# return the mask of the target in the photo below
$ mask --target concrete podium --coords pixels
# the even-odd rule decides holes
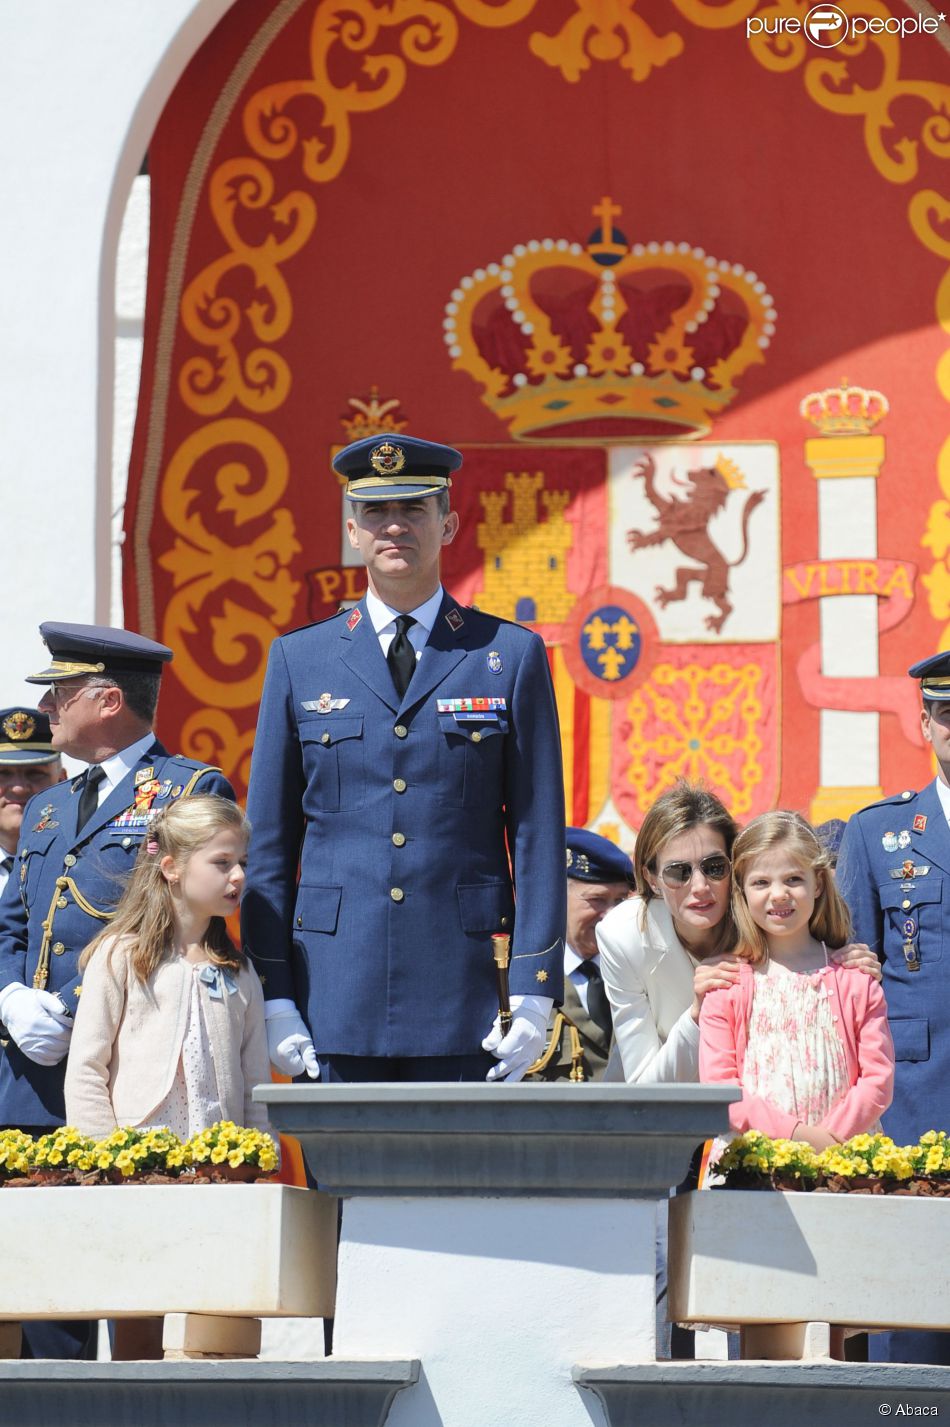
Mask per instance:
[[[388,1417],[389,1427],[481,1427],[513,1422],[522,1427],[590,1427],[602,1409],[594,1396],[579,1391],[571,1376],[576,1362],[652,1362],[655,1355],[655,1207],[684,1176],[697,1143],[727,1128],[727,1108],[737,1092],[713,1086],[375,1084],[258,1086],[275,1127],[299,1139],[311,1170],[324,1190],[345,1198],[339,1261],[334,1352],[344,1359],[419,1359],[420,1379],[398,1394]]]

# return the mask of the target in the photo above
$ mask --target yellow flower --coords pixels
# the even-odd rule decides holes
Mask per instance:
[[[227,1150],[225,1146],[219,1145],[214,1148],[210,1154],[210,1159],[213,1164],[221,1164],[227,1157]]]
[[[230,1151],[227,1155],[227,1161],[232,1168],[236,1168],[245,1163],[244,1153],[242,1149],[238,1147]]]

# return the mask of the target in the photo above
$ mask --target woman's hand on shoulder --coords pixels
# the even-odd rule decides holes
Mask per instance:
[[[702,1001],[705,995],[712,991],[730,989],[739,982],[741,959],[734,953],[700,962],[696,967],[693,986],[694,997],[690,1013],[698,1023]]]
[[[879,959],[865,943],[851,943],[846,946],[830,953],[832,961],[843,968],[858,970],[870,976],[880,983],[882,979],[882,967]]]

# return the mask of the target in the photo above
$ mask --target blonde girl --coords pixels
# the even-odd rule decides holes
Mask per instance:
[[[237,805],[216,795],[198,795],[167,806],[152,819],[125,892],[110,925],[84,950],[79,963],[84,975],[67,1065],[65,1090],[67,1121],[89,1135],[104,1136],[119,1126],[166,1126],[184,1139],[222,1119],[268,1131],[265,1111],[250,1098],[254,1085],[270,1081],[261,986],[256,973],[228,936],[225,918],[239,907],[251,828]]]
[[[806,1141],[818,1150],[873,1128],[892,1097],[894,1056],[880,984],[860,970],[839,965],[829,954],[848,943],[851,920],[814,829],[796,812],[774,812],[757,817],[737,838],[733,848],[732,911],[738,934],[737,952],[742,961],[736,986],[707,993],[700,1012],[699,1077],[706,1082],[739,1081],[743,1098],[729,1108],[730,1124],[736,1133],[754,1129],[769,1135]]]

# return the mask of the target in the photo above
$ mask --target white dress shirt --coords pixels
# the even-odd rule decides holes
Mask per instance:
[[[131,745],[99,763],[105,776],[99,784],[97,806],[101,806],[103,802],[131,771],[156,741],[154,732],[151,732]]]
[[[429,638],[444,597],[444,591],[440,583],[436,592],[421,605],[407,613],[416,622],[407,630],[407,635],[416,653],[417,662]],[[396,632],[395,619],[401,613],[381,601],[372,591],[368,591],[366,597],[367,613],[379,640],[382,652],[385,658]]]
[[[950,824],[950,787],[944,782],[942,777],[939,777],[935,780],[937,793],[943,812],[948,824]]]
[[[599,953],[592,958],[585,958],[577,954],[569,945],[565,944],[564,963],[565,978],[570,979],[576,990],[585,1012],[589,1014],[588,996],[589,984],[589,978],[580,968],[589,963],[600,969],[600,958]]]

